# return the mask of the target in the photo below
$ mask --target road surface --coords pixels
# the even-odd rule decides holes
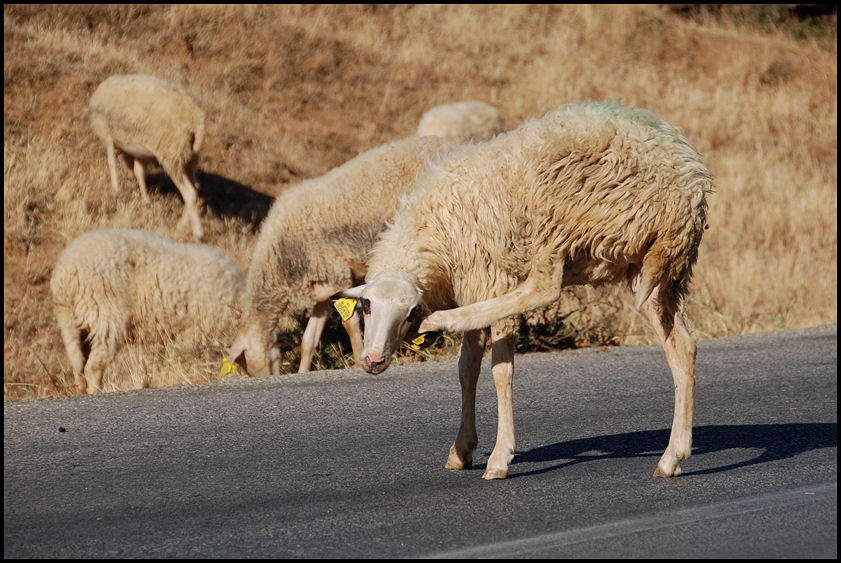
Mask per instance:
[[[4,558],[145,557],[377,557],[837,557],[837,326],[813,329],[699,342],[693,456],[683,463],[683,475],[673,480],[651,477],[667,442],[673,407],[672,380],[660,347],[622,347],[521,355],[515,359],[514,402],[518,449],[507,480],[489,482],[480,479],[496,433],[495,393],[486,357],[477,398],[479,444],[472,469],[456,473],[442,468],[459,421],[459,390],[454,360],[395,366],[377,377],[353,369],[190,386],[4,404]]]

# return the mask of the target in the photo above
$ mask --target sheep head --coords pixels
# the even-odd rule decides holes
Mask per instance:
[[[235,338],[229,353],[230,362],[237,364],[251,377],[261,377],[280,374],[282,357],[281,340],[285,337],[261,321],[259,315],[248,322],[243,322]]]
[[[364,322],[362,366],[365,371],[374,374],[382,373],[389,366],[393,354],[411,327],[416,327],[429,312],[423,300],[415,279],[407,273],[399,270],[386,270],[367,283],[335,294],[331,299],[334,303],[342,299],[351,299],[356,301],[344,314],[352,314],[361,310]]]

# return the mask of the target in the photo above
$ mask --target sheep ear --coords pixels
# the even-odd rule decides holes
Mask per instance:
[[[431,310],[422,299],[421,302],[412,310],[409,320],[411,328],[417,329],[418,325],[427,317],[431,314]]]
[[[346,290],[340,291],[332,295],[330,298],[331,303],[339,299],[344,298],[350,298],[357,299],[361,296],[362,292],[367,286],[367,284],[363,284],[358,286],[350,288]]]
[[[419,332],[420,326],[423,320],[431,314],[431,310],[422,300],[417,307],[412,313],[410,323],[410,328],[406,335],[405,339],[409,347],[416,350],[420,350],[429,346],[435,341],[440,334],[441,331]]]
[[[422,318],[425,318],[429,316],[432,312],[430,308],[423,299],[420,303],[422,310]]]
[[[358,307],[358,301],[361,294],[365,287],[365,284],[336,293],[330,297],[330,303],[340,314],[342,321],[347,321],[352,317]]]
[[[239,366],[248,373],[246,358],[247,341],[245,338],[239,337],[233,344],[230,350],[227,358],[225,358],[228,362]]]

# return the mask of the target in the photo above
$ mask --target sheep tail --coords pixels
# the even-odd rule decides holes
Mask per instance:
[[[689,281],[692,275],[692,268],[697,258],[697,238],[682,248],[663,239],[657,239],[645,254],[641,264],[629,271],[629,281],[635,300],[636,308],[641,309],[656,287],[660,286],[672,296],[676,303],[680,303],[685,295]]]
[[[197,127],[191,130],[190,135],[190,145],[192,149],[193,153],[198,153],[200,150],[203,143],[204,135],[204,125],[202,124]]]

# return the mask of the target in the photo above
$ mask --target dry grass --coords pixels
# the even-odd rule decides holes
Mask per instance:
[[[94,88],[111,74],[141,72],[183,83],[209,113],[207,141],[200,165],[207,238],[247,269],[255,229],[276,193],[305,178],[319,175],[374,146],[413,133],[423,112],[438,104],[477,98],[497,106],[511,125],[572,100],[609,99],[650,110],[682,128],[716,175],[716,192],[710,200],[710,228],[703,241],[688,311],[699,339],[837,322],[837,40],[834,35],[798,41],[780,24],[762,33],[723,12],[682,14],[657,5],[625,6],[420,5],[416,6],[4,6],[4,395],[7,400],[69,394],[72,380],[52,312],[48,286],[53,263],[68,241],[85,231],[102,227],[141,227],[178,239],[184,236],[174,230],[183,205],[171,183],[161,174],[151,177],[152,206],[143,206],[131,175],[123,170],[124,192],[115,197],[111,191],[104,151],[88,127],[84,109]],[[537,326],[524,331],[524,345],[654,343],[653,333],[620,292],[579,288],[569,291],[556,308],[552,332]],[[187,347],[140,345],[126,348],[106,389],[120,389],[218,380],[219,360],[229,342],[223,340]],[[340,327],[331,327],[315,367],[336,366],[349,361]],[[448,336],[445,345],[423,355],[426,359],[455,348],[458,340]]]

